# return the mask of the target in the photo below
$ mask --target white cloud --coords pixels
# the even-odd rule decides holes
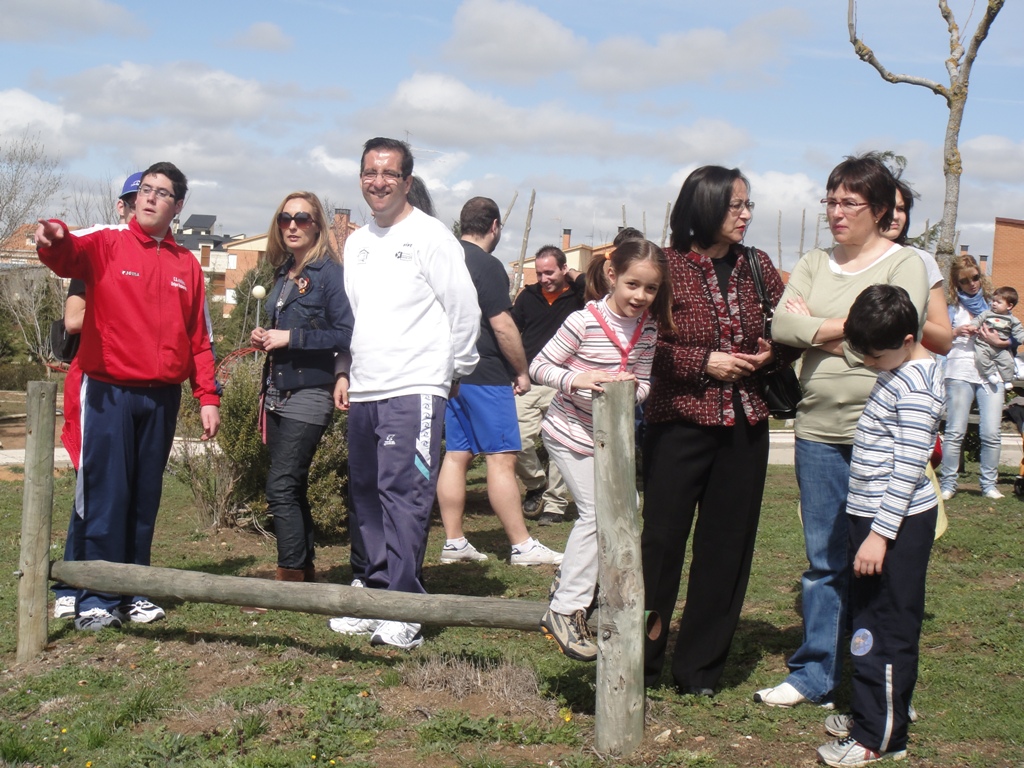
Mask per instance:
[[[279,26],[270,22],[255,22],[246,29],[233,37],[228,41],[228,45],[232,47],[262,51],[286,52],[292,49],[294,40],[283,32]]]
[[[353,179],[357,176],[360,170],[358,159],[333,157],[324,146],[316,146],[310,152],[310,158],[313,163],[333,175],[344,178]]]
[[[0,26],[0,41],[10,41],[22,43],[31,40],[48,40],[58,43],[72,35],[78,39],[96,35],[109,34],[121,37],[133,37],[148,36],[149,31],[133,12],[118,4],[107,0],[48,0],[44,5],[35,0],[6,0],[3,7],[3,22]]]
[[[12,89],[0,92],[0,133],[19,132],[26,128],[37,131],[46,136],[54,138],[67,127],[73,127],[80,121],[77,115],[66,113],[61,107],[44,101],[35,96],[20,89]]]
[[[455,14],[452,36],[443,48],[447,57],[466,65],[466,72],[508,83],[523,84],[564,71],[571,71],[584,89],[606,93],[635,92],[685,82],[705,83],[717,78],[749,85],[751,80],[764,80],[773,67],[783,62],[788,40],[806,34],[806,16],[793,9],[780,9],[748,18],[731,30],[704,28],[662,34],[653,44],[638,36],[613,36],[592,44],[537,8],[509,0],[466,0]]]
[[[585,54],[586,44],[569,29],[536,8],[511,0],[466,0],[455,13],[452,36],[443,48],[446,57],[463,63],[468,71],[503,82],[526,83],[570,67]]]
[[[1018,142],[1004,136],[992,135],[981,135],[960,143],[960,147],[965,173],[969,172],[971,176],[979,179],[1016,184],[1024,177],[1024,142]]]
[[[120,64],[96,67],[57,81],[54,86],[64,92],[66,104],[75,111],[100,119],[110,116],[145,121],[151,121],[177,118],[200,122],[204,125],[243,122],[262,119],[272,112],[275,119],[282,119],[281,111],[275,108],[277,99],[272,86],[193,62],[169,62],[158,67],[125,61]]]

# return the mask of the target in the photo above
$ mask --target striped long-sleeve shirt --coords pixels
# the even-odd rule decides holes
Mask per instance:
[[[944,400],[945,390],[941,366],[933,360],[911,360],[893,371],[880,373],[856,429],[852,454],[847,512],[852,515],[874,518],[871,529],[887,539],[895,539],[905,516],[922,513],[935,506],[937,501],[932,484],[924,473],[933,449]]]
[[[593,455],[593,431],[592,392],[588,390],[571,390],[572,383],[577,375],[590,370],[631,371],[638,379],[637,402],[645,401],[650,389],[650,376],[657,336],[657,324],[649,319],[645,322],[635,344],[625,353],[607,334],[591,310],[595,307],[612,329],[623,321],[612,315],[603,300],[588,303],[587,307],[570,315],[552,338],[534,359],[528,371],[534,381],[558,390],[543,421],[542,430],[546,435],[572,450],[585,455]]]

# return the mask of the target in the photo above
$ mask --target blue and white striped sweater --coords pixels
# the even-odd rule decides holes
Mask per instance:
[[[944,407],[945,390],[942,368],[935,360],[912,360],[893,371],[880,373],[856,429],[851,465],[847,512],[855,516],[875,518],[871,529],[889,539],[895,539],[904,516],[922,513],[935,506],[937,501],[932,484],[924,473],[933,450],[939,421]]]

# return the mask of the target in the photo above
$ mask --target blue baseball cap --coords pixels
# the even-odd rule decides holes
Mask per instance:
[[[122,199],[128,195],[133,194],[137,194],[140,186],[143,175],[143,172],[138,172],[128,177],[124,183],[119,199]]]

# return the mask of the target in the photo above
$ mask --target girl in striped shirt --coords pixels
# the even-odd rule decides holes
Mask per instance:
[[[592,392],[602,392],[601,383],[628,380],[636,382],[638,403],[645,399],[650,389],[650,374],[658,328],[671,329],[671,291],[667,289],[668,265],[662,249],[645,239],[626,240],[605,258],[592,261],[587,273],[587,306],[571,315],[529,366],[533,380],[558,390],[542,423],[542,438],[550,458],[556,462],[576,502],[579,515],[568,540],[563,561],[553,585],[550,607],[540,623],[542,631],[557,642],[564,655],[583,661],[596,660],[597,646],[586,624],[587,613],[595,598],[598,572],[598,549],[594,489]]]

